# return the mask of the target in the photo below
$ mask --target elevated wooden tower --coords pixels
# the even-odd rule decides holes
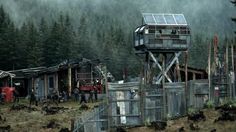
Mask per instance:
[[[134,46],[137,55],[144,57],[144,65],[143,72],[142,81],[145,86],[140,88],[141,95],[143,96],[140,106],[145,108],[145,98],[150,96],[150,93],[155,93],[154,91],[150,92],[153,88],[147,88],[151,85],[155,85],[156,89],[155,90],[161,94],[156,94],[152,95],[152,98],[160,99],[160,97],[162,98],[153,110],[158,112],[161,108],[161,120],[165,120],[167,115],[166,112],[167,107],[166,104],[166,100],[165,83],[167,82],[171,83],[180,81],[179,64],[179,58],[182,52],[187,51],[191,42],[191,33],[189,25],[187,23],[185,18],[183,14],[164,14],[142,13],[142,25],[137,27],[134,32]],[[176,64],[175,72],[170,71],[171,67]],[[142,115],[143,120],[145,120],[145,109]],[[173,76],[174,73],[177,76]]]

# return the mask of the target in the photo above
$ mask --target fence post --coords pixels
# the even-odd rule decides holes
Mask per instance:
[[[185,95],[186,101],[185,99],[186,107],[185,105],[186,109],[186,112],[188,112],[188,101],[189,103],[188,99],[189,101],[188,90],[188,66],[187,68],[188,64],[188,51],[186,51],[185,54]]]
[[[108,100],[110,100],[108,87],[107,72],[107,68],[108,67],[104,66],[105,76],[105,83],[106,95],[107,99],[106,103],[108,107],[108,112],[107,113],[108,121],[107,119],[108,123],[108,132],[112,131],[111,130],[111,125],[112,119],[111,120],[112,108],[111,106],[113,105],[109,103],[111,102]]]
[[[209,96],[208,94],[209,98],[208,96],[209,100],[210,100],[214,99],[212,97],[211,84],[211,41],[209,44],[208,51],[209,49],[208,54],[208,81],[209,85],[208,83],[209,87]]]

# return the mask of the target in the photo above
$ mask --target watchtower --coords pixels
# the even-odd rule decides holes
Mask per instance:
[[[179,61],[179,56],[183,51],[187,51],[191,42],[191,34],[190,29],[183,14],[164,14],[142,13],[142,25],[137,27],[134,32],[134,46],[137,55],[141,56],[145,56],[142,81],[146,87],[140,87],[141,97],[140,106],[143,108],[141,112],[142,121],[146,120],[148,112],[155,111],[155,120],[162,120],[162,121],[167,119],[167,98],[165,82],[171,83],[176,82],[180,82]],[[148,107],[148,103],[152,102],[153,98],[154,100],[155,107]],[[170,71],[171,67],[176,64],[175,72]],[[185,81],[187,76],[186,71],[185,76]],[[175,84],[171,85],[175,87]]]
[[[165,77],[168,81],[173,83],[174,79],[168,76],[167,73],[175,62],[178,64],[179,63],[178,58],[182,52],[187,50],[191,42],[191,34],[190,29],[183,14],[159,14],[147,13],[143,13],[142,25],[136,28],[134,32],[134,47],[136,51],[136,54],[146,54],[146,65],[144,69],[147,72],[148,72],[151,64],[149,57],[154,61],[156,66],[157,65],[159,69],[159,73],[156,77],[155,84],[160,84]],[[151,77],[152,76],[146,74],[147,81],[150,81]],[[162,67],[160,64],[160,58],[162,61]],[[162,56],[162,58],[159,57]]]

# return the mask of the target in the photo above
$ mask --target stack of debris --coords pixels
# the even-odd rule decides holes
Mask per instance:
[[[155,121],[153,122],[151,122],[151,126],[149,126],[156,129],[154,130],[165,130],[166,126],[167,126],[167,122]]]
[[[47,113],[44,114],[48,115],[52,115],[60,112],[65,112],[63,111],[68,110],[68,108],[62,107],[50,107],[46,106],[42,108],[43,111]]]
[[[236,106],[230,104],[226,104],[215,108],[217,111],[218,109],[220,113],[220,117],[219,118],[215,120],[215,122],[220,121],[235,121],[236,119]]]
[[[199,112],[195,112],[187,115],[188,116],[188,120],[197,121],[201,121],[201,120],[205,121],[206,119],[205,115],[204,115],[203,111],[197,111]]]
[[[38,111],[38,109],[34,107],[30,107],[23,104],[15,104],[10,107],[11,112],[13,110],[18,110],[16,111],[23,110],[34,111]]]

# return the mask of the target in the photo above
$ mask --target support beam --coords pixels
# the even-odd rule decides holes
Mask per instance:
[[[178,82],[181,82],[181,78],[179,64],[179,59],[177,57],[176,64],[176,71],[177,75],[176,73],[177,77]]]
[[[179,53],[175,53],[174,58],[170,60],[170,63],[166,63],[170,65],[166,66],[168,67],[163,70],[164,72],[163,73],[158,75],[158,79],[157,84],[161,84],[160,83],[163,77],[163,74],[167,79],[168,81],[172,83],[171,79],[167,76],[167,73],[176,61],[177,60],[178,60],[179,55],[180,57],[181,52],[177,52]]]
[[[167,113],[166,115],[167,111],[166,100],[166,95],[165,82],[165,78],[163,78],[162,81],[163,96],[163,115],[162,120],[166,120],[167,118]],[[165,59],[166,61],[166,57],[163,53],[161,57],[162,57],[162,68],[165,69],[166,65],[164,64],[166,64]],[[164,76],[165,72],[163,69],[162,73]]]
[[[152,53],[152,52],[149,51],[149,55],[150,55],[152,59],[158,67],[161,71],[162,69],[162,67],[161,66]]]

